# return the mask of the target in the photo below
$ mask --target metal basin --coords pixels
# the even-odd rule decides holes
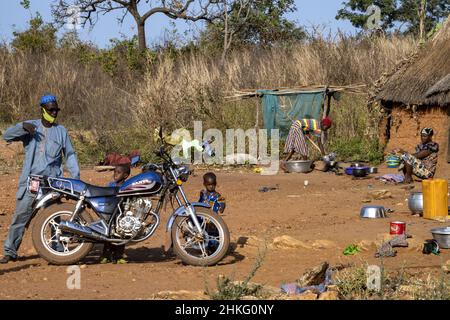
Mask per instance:
[[[378,168],[374,167],[369,167],[368,172],[368,173],[373,174],[379,173],[378,172]]]
[[[423,213],[423,193],[421,192],[412,192],[408,198],[408,207],[410,211],[414,214],[419,214]]]
[[[374,219],[379,218],[386,218],[386,209],[382,206],[365,206],[361,208],[360,215],[361,218],[370,218]]]
[[[286,164],[286,170],[289,172],[295,172],[302,173],[306,173],[311,171],[311,166],[313,162],[312,160],[300,160],[296,161],[287,161]]]
[[[433,237],[438,243],[440,248],[450,249],[450,227],[445,227],[443,228],[436,228],[431,230]]]

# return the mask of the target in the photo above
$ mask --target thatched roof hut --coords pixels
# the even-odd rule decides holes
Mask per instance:
[[[450,16],[434,37],[421,47],[407,60],[398,65],[391,75],[379,82],[384,83],[378,89],[375,98],[382,104],[386,116],[380,127],[384,133],[382,141],[387,144],[387,148],[393,148],[400,146],[412,149],[418,143],[421,127],[432,126],[436,132],[435,139],[441,146],[440,155],[446,157],[450,163],[450,151],[448,147],[450,143],[449,123],[450,107]]]
[[[411,105],[435,105],[446,106],[450,105],[450,17],[444,24],[434,38],[423,47],[419,49],[413,58],[399,70],[391,76],[377,94],[377,99],[384,101],[389,101]]]

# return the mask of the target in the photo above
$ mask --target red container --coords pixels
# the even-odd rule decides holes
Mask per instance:
[[[399,221],[395,221],[390,223],[390,234],[393,235],[400,235],[405,234],[406,230],[406,223],[404,222]]]

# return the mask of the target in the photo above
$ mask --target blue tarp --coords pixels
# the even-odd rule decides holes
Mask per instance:
[[[270,132],[270,129],[280,129],[280,138],[286,138],[290,127],[293,121],[298,119],[307,118],[320,119],[321,112],[326,92],[325,88],[321,90],[292,92],[284,91],[260,90],[256,92],[262,96],[262,106],[264,123],[264,127]]]

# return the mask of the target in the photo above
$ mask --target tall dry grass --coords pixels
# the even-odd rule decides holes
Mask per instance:
[[[83,129],[94,128],[112,127],[112,123],[117,123],[120,119],[130,108],[127,104],[129,100],[128,86],[119,85],[97,65],[87,65],[79,63],[74,56],[56,54],[36,55],[20,52],[11,53],[5,50],[0,50],[0,114],[3,121],[10,122],[39,117],[39,98],[43,93],[50,92],[57,95],[62,112],[61,120],[70,127]]]
[[[125,151],[131,147],[140,148],[148,142],[154,128],[162,124],[171,129],[182,127],[191,128],[194,120],[202,120],[204,129],[211,127],[222,129],[229,128],[249,128],[255,126],[255,111],[258,104],[255,98],[231,103],[224,98],[235,89],[268,88],[296,86],[309,84],[344,85],[359,83],[370,84],[395,65],[396,61],[408,55],[414,48],[416,44],[412,38],[395,38],[356,39],[343,36],[336,41],[320,38],[288,47],[276,47],[267,49],[251,48],[231,52],[223,65],[218,57],[199,51],[177,55],[162,55],[155,61],[149,62],[144,75],[132,74],[114,78],[103,71],[99,65],[82,63],[77,60],[76,54],[64,54],[34,55],[0,49],[0,121],[9,123],[38,116],[37,101],[43,92],[52,92],[58,95],[62,109],[61,122],[74,131],[82,129],[95,132],[89,146],[94,151],[86,153],[86,162],[95,154],[113,151]],[[332,116],[337,120],[329,141],[336,145],[345,144],[355,137],[361,137],[360,145],[365,145],[364,139],[376,135],[375,121],[365,106],[365,97],[344,96],[341,101],[333,102]],[[81,137],[80,146],[85,142]]]
[[[138,89],[136,103],[136,114],[140,120],[149,123],[156,121],[151,119],[152,114],[158,121],[170,115],[183,115],[174,122],[189,120],[185,115],[187,109],[192,113],[211,115],[222,119],[226,108],[225,95],[234,89],[267,88],[297,86],[310,84],[343,85],[362,83],[369,85],[380,77],[382,73],[392,68],[399,59],[405,57],[415,46],[414,40],[409,38],[383,38],[358,40],[343,37],[337,42],[331,42],[321,39],[287,48],[257,49],[247,49],[231,53],[225,64],[220,64],[218,59],[203,54],[187,55],[176,60],[164,56],[159,60],[158,64],[147,72],[143,83]]]

